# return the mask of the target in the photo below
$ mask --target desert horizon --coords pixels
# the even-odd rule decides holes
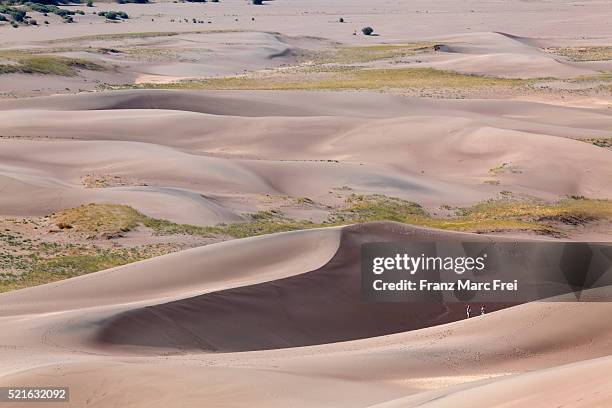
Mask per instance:
[[[612,347],[610,255],[612,232],[612,2],[605,0],[522,1],[208,0],[32,1],[2,0],[0,14],[0,407],[183,407],[612,407]],[[443,273],[420,288],[422,297],[367,298],[365,255],[375,244],[390,251],[411,247],[424,263],[427,244],[455,261],[475,252],[464,279],[495,279],[500,292],[483,285],[441,296]],[[527,273],[549,285],[537,296],[507,295],[523,283],[500,265],[516,259],[516,277]],[[65,399],[36,398],[31,390],[66,390]],[[528,251],[514,256],[489,251],[515,244]],[[380,269],[379,283],[394,276]]]

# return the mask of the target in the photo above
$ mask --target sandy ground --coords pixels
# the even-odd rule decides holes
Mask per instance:
[[[416,202],[435,214],[509,193],[553,201],[569,196],[612,200],[612,150],[591,143],[612,136],[612,100],[608,81],[590,78],[612,70],[611,60],[575,61],[549,51],[551,47],[610,46],[612,9],[608,1],[371,1],[274,0],[257,7],[244,0],[222,0],[218,3],[95,4],[87,14],[66,25],[50,14],[48,25],[21,27],[0,26],[2,52],[39,52],[94,61],[107,67],[104,71],[81,70],[75,75],[0,74],[0,225],[8,231],[15,219],[39,219],[54,212],[92,202],[126,204],[151,217],[202,226],[243,221],[257,211],[278,208],[292,218],[320,222],[350,194],[383,194]],[[160,237],[142,229],[98,245],[168,244],[194,248],[50,284],[0,294],[0,386],[71,386],[69,407],[242,407],[611,407],[612,334],[610,302],[490,304],[488,315],[463,321],[463,305],[368,304],[360,302],[358,253],[361,243],[430,240],[499,241],[526,237],[518,233],[501,236],[454,233],[391,223],[376,223],[275,234],[211,244],[208,238]],[[432,68],[470,74],[529,81],[529,87],[458,92],[448,89],[357,91],[227,91],[136,89],[108,90],[109,86],[283,72],[317,55],[351,46],[422,43],[442,45],[440,49],[402,57],[400,61],[365,62],[368,68]],[[611,241],[609,222],[575,231],[571,239]],[[111,24],[91,12],[123,9],[131,19]],[[589,292],[592,301],[610,299],[610,287]],[[376,36],[362,36],[363,26],[374,26]],[[68,244],[45,230],[39,237]]]
[[[404,304],[361,304],[356,253],[361,242],[440,240],[490,240],[485,236],[433,231],[388,223],[281,234],[215,244],[49,285],[0,295],[2,334],[1,385],[71,385],[71,406],[193,406],[204,400],[211,406],[237,406],[247,401],[256,406],[481,406],[525,406],[549,406],[551,398],[575,406],[607,406],[611,397],[605,373],[609,370],[612,335],[606,316],[610,314],[610,302],[576,303],[542,302],[513,307],[470,320],[461,320],[463,310],[410,309]],[[380,335],[449,321],[454,322],[396,334]],[[609,296],[606,288],[589,293],[595,299]],[[563,392],[553,391],[563,382]]]
[[[43,214],[89,202],[117,202],[131,205],[148,215],[191,224],[211,224],[239,219],[240,211],[257,210],[256,198],[236,205],[236,193],[250,198],[268,195],[306,196],[317,202],[334,203],[333,190],[347,186],[354,193],[380,193],[412,200],[430,208],[473,204],[505,190],[550,199],[571,195],[601,198],[612,198],[610,151],[576,139],[608,136],[611,115],[608,109],[581,109],[529,102],[498,100],[440,101],[365,93],[218,92],[141,90],[48,97],[0,102],[0,128],[3,135],[2,166],[3,194],[0,198],[5,214],[16,215]],[[136,185],[101,188],[84,188],[82,178],[91,174],[137,180]],[[507,162],[514,169],[494,176],[491,170]],[[42,199],[29,202],[22,197],[34,194]],[[485,182],[495,178],[496,185]]]

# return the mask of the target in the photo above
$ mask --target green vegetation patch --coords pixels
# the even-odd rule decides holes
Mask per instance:
[[[235,32],[244,32],[247,30],[233,29],[219,29],[215,30],[202,30],[180,31],[156,32],[144,32],[126,33],[104,34],[98,34],[74,37],[50,40],[46,43],[62,43],[69,42],[92,41],[122,40],[151,38],[160,37],[166,37],[193,34],[209,34]]]
[[[178,250],[176,245],[166,244],[145,245],[131,248],[111,247],[104,248],[90,242],[70,243],[43,241],[37,238],[25,238],[22,233],[6,229],[0,232],[0,292],[19,289],[69,278],[138,261]],[[40,228],[39,222],[23,220],[20,224],[32,223],[35,228]],[[92,215],[99,212],[91,208]]]
[[[54,223],[60,230],[72,230],[85,235],[91,238],[100,237],[110,238],[121,235],[140,225],[150,228],[159,235],[185,234],[207,237],[218,235],[239,238],[300,229],[311,228],[317,226],[309,221],[301,221],[284,218],[279,212],[263,211],[250,215],[250,221],[230,224],[221,224],[213,226],[199,226],[187,224],[178,224],[167,220],[148,217],[128,206],[115,204],[89,204],[57,212],[51,217]]]
[[[433,51],[434,43],[424,43],[396,44],[386,44],[366,46],[343,47],[320,53],[314,56],[313,62],[321,64],[328,64],[330,63],[343,64],[366,63],[380,60],[395,59]]]
[[[602,138],[597,138],[579,139],[581,140],[599,147],[608,148],[612,148],[612,137],[600,137]]]
[[[126,205],[110,204],[92,204],[94,203],[60,211],[52,215],[52,221],[59,229],[74,230],[75,232],[82,233],[90,237],[111,237],[119,235],[132,229],[142,222],[145,217],[138,211]]]
[[[129,19],[129,15],[126,13],[122,11],[101,11],[96,14],[99,16],[105,17],[106,19],[111,20]]]
[[[505,162],[498,166],[494,167],[490,169],[489,170],[490,173],[494,175],[509,174],[518,174],[522,173],[522,171],[518,165],[509,162]]]
[[[106,249],[83,245],[36,243],[21,249],[22,253],[18,255],[5,251],[0,251],[0,270],[10,270],[11,272],[0,273],[0,292],[10,291],[57,281],[127,264],[171,252],[177,249],[166,245],[151,245],[135,248],[120,248]]]
[[[65,22],[73,22],[73,16],[76,14],[84,15],[84,11],[80,10],[70,10],[61,8],[56,5],[61,3],[59,2],[50,0],[46,0],[44,3],[40,3],[25,1],[17,1],[3,0],[0,6],[0,21],[7,21],[6,15],[10,16],[13,27],[18,27],[19,24],[26,25],[38,25],[37,21],[27,14],[27,11],[32,11],[40,13],[46,16],[49,13],[58,15],[63,18]]]
[[[65,18],[72,15],[79,14],[84,15],[84,12],[81,10],[72,10],[64,9],[52,4],[44,4],[27,2],[25,3],[30,10],[44,14],[49,13],[55,14],[61,17]]]
[[[83,70],[100,71],[106,69],[101,65],[82,58],[75,58],[51,55],[44,55],[19,51],[2,51],[0,54],[0,74],[17,73],[38,74],[42,74],[66,76],[74,76],[78,74],[78,70]]]
[[[26,11],[23,8],[10,6],[11,5],[1,4],[0,7],[0,21],[7,21],[5,15],[10,17],[11,21],[18,23],[23,23],[26,21],[27,15]]]
[[[577,83],[593,82],[606,84],[612,82],[612,72],[600,72],[600,73],[589,75],[585,75],[570,79],[567,80],[568,82]]]
[[[570,47],[548,48],[545,51],[568,58],[573,61],[601,61],[612,60],[612,46],[587,46],[585,47]]]
[[[441,229],[482,233],[486,232],[512,230],[534,231],[543,233],[562,234],[560,224],[577,225],[601,219],[612,220],[612,202],[608,200],[596,200],[579,197],[567,198],[555,203],[549,203],[533,199],[502,198],[489,200],[468,208],[458,209],[453,217],[437,217],[430,214],[418,204],[403,199],[378,195],[353,195],[346,199],[345,206],[332,212],[327,220],[321,223],[287,218],[279,210],[263,211],[251,215],[248,221],[210,226],[197,226],[186,224],[177,224],[167,220],[151,218],[128,206],[112,204],[91,204],[57,213],[54,217],[55,223],[65,223],[64,228],[72,228],[91,235],[114,234],[127,231],[138,225],[143,225],[162,235],[175,234],[185,234],[209,237],[217,235],[240,238],[294,230],[317,228],[376,221],[393,221]]]
[[[513,87],[527,84],[527,80],[488,77],[426,68],[371,69],[355,67],[313,67],[304,69],[297,69],[292,72],[272,73],[214,78],[191,81],[183,81],[165,84],[140,84],[127,87],[134,88],[187,89],[242,90],[369,90],[392,89],[481,89],[495,87]]]
[[[507,198],[489,200],[471,207],[457,210],[456,215],[451,217],[436,217],[429,214],[417,204],[396,198],[376,195],[372,196],[354,195],[347,200],[349,207],[341,212],[339,220],[345,222],[363,222],[388,220],[440,229],[481,233],[501,231],[532,231],[545,234],[562,234],[559,224],[577,225],[601,219],[612,219],[612,202],[605,200],[592,200],[580,198],[568,198],[552,204],[533,200],[523,200]]]
[[[501,199],[489,200],[466,209],[459,209],[457,216],[448,219],[440,218],[432,218],[428,225],[437,228],[461,231],[480,232],[512,230],[534,231],[546,234],[564,234],[559,224],[570,225],[579,225],[602,219],[608,220],[612,219],[612,202],[608,200],[596,200],[579,197],[574,197],[561,200],[556,203],[548,203],[537,200]]]
[[[90,204],[56,213],[51,219],[61,229],[78,231],[91,236],[105,236],[111,238],[116,234],[127,231],[139,225],[143,225],[162,235],[183,234],[208,237],[219,236],[223,239],[227,237],[242,238],[273,233],[377,221],[391,221],[440,229],[480,233],[506,231],[531,231],[536,233],[561,236],[569,227],[599,220],[612,220],[612,201],[570,197],[552,204],[534,199],[516,199],[508,196],[483,202],[471,207],[457,209],[453,216],[433,216],[418,204],[403,199],[378,195],[352,195],[347,197],[344,207],[332,211],[327,220],[321,223],[287,218],[281,212],[274,210],[255,213],[246,221],[230,224],[220,224],[212,226],[197,226],[148,217],[128,206],[113,204]],[[167,245],[151,245],[135,248],[101,248],[87,244],[64,244],[33,241],[5,231],[0,233],[0,271],[7,271],[0,273],[0,292],[47,283],[113,267],[172,252],[178,248]]]
[[[268,234],[282,232],[319,227],[320,225],[309,221],[297,220],[286,218],[279,213],[268,211],[262,211],[251,215],[249,221],[227,224],[220,224],[213,226],[202,227],[185,224],[176,224],[166,220],[154,219],[148,218],[143,221],[143,225],[153,229],[157,234],[187,234],[208,237],[217,235],[235,238],[243,238]]]

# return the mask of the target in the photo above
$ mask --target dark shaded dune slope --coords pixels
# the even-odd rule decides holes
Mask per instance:
[[[277,112],[281,115],[301,116],[300,111],[304,114],[303,109],[286,107],[281,103],[275,103],[269,100],[261,100],[256,103],[242,98],[236,97],[231,94],[221,95],[205,92],[166,90],[127,90],[125,91],[100,92],[76,95],[60,95],[45,97],[37,97],[18,100],[0,101],[0,110],[12,109],[75,110],[81,111],[92,110],[150,109],[171,110],[194,112],[218,115],[237,114],[244,116],[266,116],[273,112]]]
[[[372,223],[344,228],[339,249],[332,259],[324,266],[312,272],[250,286],[236,288],[132,310],[102,322],[96,340],[103,345],[121,345],[181,350],[199,350],[228,352],[304,346],[365,338],[416,329],[446,323],[464,318],[464,304],[447,304],[363,303],[360,297],[360,245],[365,242],[446,240],[489,240],[485,237],[417,228],[393,223]],[[511,306],[506,304],[489,305],[489,311]]]

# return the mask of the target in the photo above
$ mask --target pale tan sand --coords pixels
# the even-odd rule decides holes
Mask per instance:
[[[349,252],[358,249],[359,242],[388,240],[465,239],[487,240],[491,237],[426,230],[388,223],[338,229],[290,233],[214,245],[57,283],[1,295],[2,315],[0,385],[71,385],[71,406],[197,406],[204,400],[211,406],[351,406],[417,406],[431,400],[432,406],[489,406],[504,402],[516,407],[528,400],[531,406],[548,406],[547,394],[573,406],[605,405],[611,397],[604,372],[609,369],[612,334],[607,319],[612,304],[604,302],[584,303],[545,302],[522,305],[476,318],[410,332],[363,339],[369,318],[359,300],[359,291],[348,289],[359,276],[358,265]],[[184,331],[203,340],[225,331],[224,345],[239,344],[257,348],[256,339],[285,339],[306,334],[310,319],[333,325],[318,334],[330,335],[351,326],[361,332],[358,340],[305,347],[235,353],[209,353],[203,343],[177,354],[174,346],[157,348],[134,344],[133,340],[146,333],[147,325],[128,325],[120,329],[132,347],[112,345],[99,336],[114,324],[107,318],[150,305],[264,281],[279,288],[272,303],[267,296],[243,295],[241,311],[251,318],[243,320],[231,311],[233,300],[222,292],[211,293],[211,308],[176,309],[174,319],[159,313],[156,336],[146,337],[150,341],[176,338],[175,325],[187,330],[186,316],[197,326],[217,317],[232,316],[201,332]],[[337,296],[327,302],[308,295],[300,301],[299,293],[310,286],[326,290],[311,275],[326,275],[344,291],[347,302]],[[389,313],[407,312],[407,305],[398,304],[378,309],[378,328],[398,324]],[[268,326],[260,324],[262,317],[277,319],[283,315],[284,323]],[[594,298],[610,295],[607,287],[588,294]],[[569,382],[562,393],[556,393],[557,381]],[[342,269],[354,279],[333,278]],[[327,263],[319,272],[305,273]],[[282,286],[298,292],[289,296]],[[292,285],[293,279],[307,279],[302,283]],[[300,309],[290,305],[298,300]]]
[[[607,109],[580,109],[536,103],[497,100],[436,101],[366,93],[352,95],[332,92],[303,93],[247,92],[127,91],[0,102],[0,132],[8,138],[2,141],[0,176],[4,181],[4,193],[0,199],[5,215],[40,215],[89,202],[114,202],[128,204],[151,216],[200,225],[239,220],[241,212],[258,208],[235,208],[229,199],[236,194],[277,194],[325,200],[334,189],[345,186],[359,193],[379,193],[402,197],[435,209],[442,205],[471,205],[505,189],[553,200],[566,195],[582,195],[595,198],[612,197],[610,151],[572,138],[607,137],[611,116]],[[84,189],[82,179],[86,174],[114,175],[144,181],[148,186]],[[495,174],[491,171],[508,162],[514,170]],[[499,186],[484,183],[492,179],[499,180]],[[41,200],[28,200],[35,193]]]
[[[444,51],[404,60],[408,67],[433,67],[477,74],[527,78],[574,77],[612,69],[612,62],[575,62],[544,52],[543,48],[554,46],[593,45],[609,44],[612,34],[608,23],[609,11],[606,3],[597,1],[552,3],[515,1],[503,6],[480,0],[458,3],[447,0],[435,4],[422,0],[406,3],[371,4],[367,1],[275,1],[259,7],[242,0],[227,0],[220,4],[157,2],[147,5],[100,3],[94,8],[74,6],[85,11],[85,16],[76,16],[76,24],[63,24],[55,17],[31,13],[38,21],[49,20],[52,24],[0,30],[0,42],[11,49],[45,49],[60,48],[58,55],[84,57],[105,63],[113,69],[105,72],[83,72],[76,78],[14,74],[0,76],[0,89],[4,96],[48,94],[95,90],[100,83],[115,85],[148,81],[162,83],[180,79],[235,74],[285,66],[294,62],[303,51],[317,50],[335,45],[366,45],[429,42],[449,45]],[[91,11],[123,10],[130,14],[130,20],[110,25]],[[101,48],[120,49],[125,46],[135,46],[144,53],[100,53]],[[367,25],[375,28],[376,36],[363,36],[360,30]],[[104,37],[130,33],[132,37]],[[156,33],[153,37],[138,33]],[[191,23],[194,18],[204,23]]]
[[[437,41],[445,45],[443,52],[412,58],[421,60],[423,65],[441,69],[474,74],[516,78],[541,78],[546,77],[569,78],[595,74],[606,68],[612,68],[611,62],[605,62],[599,66],[583,63],[575,63],[543,50],[547,45],[546,41],[529,38],[525,38],[503,32],[483,33],[479,32],[470,34],[453,36],[446,38],[436,38]]]
[[[596,359],[518,375],[495,381],[482,381],[476,384],[452,388],[446,391],[425,393],[388,402],[374,405],[373,408],[420,407],[426,408],[456,406],[486,407],[497,406],[512,407],[537,406],[562,406],[568,404],[573,407],[606,407],[612,404],[612,397],[609,391],[609,380],[605,378],[606,374],[612,367],[612,360],[609,356]]]
[[[477,0],[471,0],[459,3],[453,0],[443,0],[433,4],[426,0],[380,4],[367,1],[337,0],[332,3],[326,0],[294,1],[282,0],[269,3],[262,7],[254,6],[243,0],[226,0],[221,4],[175,3],[168,1],[161,1],[146,6],[131,4],[99,3],[94,10],[123,10],[132,16],[131,20],[120,24],[108,24],[102,19],[90,16],[75,17],[84,23],[70,24],[52,24],[47,27],[33,27],[19,32],[18,38],[12,30],[3,30],[0,38],[2,42],[35,41],[43,39],[55,39],[97,33],[108,33],[235,29],[278,32],[294,36],[317,36],[334,40],[365,43],[379,41],[404,41],[408,38],[434,37],[462,33],[485,32],[504,32],[526,37],[550,37],[576,41],[591,37],[593,41],[602,41],[602,37],[612,37],[612,28],[608,25],[609,10],[607,2],[598,1],[565,1],[561,3],[511,1],[503,4]],[[381,37],[352,36],[353,31],[368,25],[374,27]],[[211,20],[212,24],[171,23],[170,19],[193,18]],[[347,23],[339,24],[338,17],[343,17]],[[76,6],[87,11],[91,11],[84,7]],[[56,16],[49,16],[50,22]]]
[[[23,314],[50,312],[80,308],[84,301],[92,306],[117,305],[164,298],[182,297],[186,292],[195,293],[209,292],[233,286],[240,286],[277,279],[282,277],[315,269],[326,263],[336,251],[339,244],[340,231],[337,227],[298,232],[290,232],[277,236],[264,236],[231,241],[189,250],[108,270],[100,273],[51,284],[53,295],[49,291],[50,286],[30,288],[24,291],[11,292],[2,295],[7,302],[3,307],[2,313]],[[51,295],[48,305],[37,298]],[[110,285],[103,290],[101,285]],[[251,266],[246,269],[242,267],[247,264]],[[178,262],[181,267],[174,266]],[[13,307],[8,306],[12,301]]]
[[[568,79],[612,70],[611,61],[577,62],[546,51],[547,47],[609,46],[612,39],[611,10],[608,1],[457,1],[275,0],[258,7],[245,0],[222,0],[218,3],[176,3],[164,0],[145,5],[97,2],[73,24],[63,24],[57,16],[31,15],[50,26],[0,27],[1,48],[47,51],[106,64],[107,71],[81,71],[74,77],[20,74],[0,76],[0,216],[41,216],[89,202],[127,204],[153,217],[200,225],[240,221],[265,207],[261,202],[308,197],[319,206],[291,208],[287,214],[300,218],[325,217],[325,208],[353,193],[392,195],[419,203],[434,212],[445,206],[468,206],[507,191],[554,201],[569,195],[612,199],[612,151],[580,140],[610,137],[612,119],[610,94]],[[386,222],[270,235],[210,245],[46,285],[0,294],[0,386],[70,386],[72,400],[65,407],[285,407],[611,407],[612,302],[573,303],[553,302],[488,306],[493,313],[463,321],[464,305],[365,304],[359,298],[359,245],[364,242],[427,240],[505,240],[518,238],[452,233]],[[373,61],[367,67],[433,68],[480,75],[538,79],[535,86],[498,95],[494,89],[467,100],[462,92],[424,90],[420,99],[381,92],[170,91],[133,90],[13,99],[22,96],[98,91],[101,84],[167,83],[176,80],[284,69],[319,51],[349,46],[420,43],[444,45],[439,51],[403,57],[396,63]],[[610,223],[577,230],[573,239],[610,241]],[[131,20],[114,24],[92,15],[91,11],[125,10]],[[90,188],[83,178],[99,176],[128,180],[124,184]],[[595,300],[610,299],[610,287],[588,292]],[[359,32],[363,26],[373,26],[378,36],[365,37]],[[198,18],[205,23],[170,22]],[[103,52],[100,48],[119,48],[121,53]]]

